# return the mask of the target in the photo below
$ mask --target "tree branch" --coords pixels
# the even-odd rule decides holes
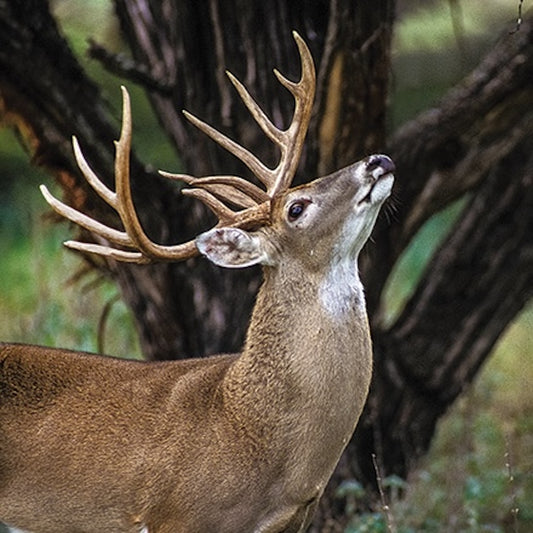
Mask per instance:
[[[404,376],[420,390],[437,398],[447,407],[473,377],[507,324],[533,295],[533,141],[528,136],[509,154],[491,169],[481,188],[476,192],[443,245],[435,254],[412,297],[391,329],[383,334],[382,339],[390,360],[397,366],[398,374]]]
[[[479,187],[491,168],[513,151],[523,138],[529,135],[533,129],[533,21],[524,21],[520,33],[511,35],[505,34],[495,47],[465,81],[448,93],[439,106],[424,112],[398,130],[391,139],[388,150],[397,165],[397,183],[395,187],[396,206],[393,225],[384,218],[380,220],[373,235],[375,240],[380,243],[379,249],[372,250],[371,263],[363,264],[364,279],[367,288],[369,309],[372,315],[377,311],[379,295],[395,263],[420,227],[428,218],[465,193]]]
[[[350,463],[351,474],[372,485],[374,476],[368,453],[376,451],[387,475],[392,473],[405,477],[428,448],[438,419],[472,380],[506,327],[533,295],[533,141],[528,136],[490,171],[490,175],[473,195],[462,216],[429,265],[413,296],[394,325],[387,331],[374,330],[375,352],[375,374],[368,403],[350,447],[350,456],[359,458],[358,463]]]
[[[123,54],[116,54],[112,53],[92,39],[89,39],[89,48],[88,53],[90,57],[98,61],[110,72],[120,77],[133,81],[148,90],[168,95],[172,89],[172,85],[166,81],[161,79],[155,79],[146,65],[140,64],[127,57]]]

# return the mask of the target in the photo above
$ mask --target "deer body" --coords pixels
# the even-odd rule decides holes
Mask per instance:
[[[366,398],[371,375],[371,344],[362,288],[357,271],[357,257],[392,186],[392,162],[385,156],[373,156],[310,184],[272,194],[267,203],[270,221],[250,230],[240,221],[218,227],[197,237],[194,248],[218,265],[234,268],[263,264],[264,280],[256,302],[242,353],[195,360],[154,363],[134,362],[62,350],[14,344],[0,345],[0,520],[35,533],[97,532],[101,531],[157,533],[208,532],[229,533],[305,531],[315,507],[355,427]],[[119,209],[129,235],[144,254],[151,255],[130,212],[126,215]],[[227,190],[227,182],[205,178],[206,190],[235,199],[237,193]],[[127,244],[126,237],[105,228],[105,236]],[[140,259],[135,253],[113,251],[120,260]],[[108,247],[82,245],[87,250],[110,255]],[[115,207],[110,191],[101,193]],[[264,219],[263,207],[258,207],[259,217]],[[250,189],[237,182],[240,191]]]
[[[363,314],[357,323],[340,325],[348,333],[340,346],[333,328],[322,325],[308,338],[301,336],[301,328],[292,330],[286,341],[297,345],[297,350],[277,351],[225,356],[192,362],[138,363],[35,347],[5,346],[1,352],[3,393],[0,410],[0,458],[0,517],[36,533],[71,531],[135,531],[138,523],[146,524],[149,532],[212,531],[229,532],[284,531],[295,517],[295,532],[303,525],[307,505],[317,500],[354,428],[366,395],[370,373],[370,345]],[[286,323],[292,327],[310,318],[310,308],[299,300],[296,316]],[[27,393],[29,372],[37,383],[32,396]],[[284,332],[274,328],[271,342],[279,344]],[[17,469],[22,462],[31,474],[32,482]],[[55,521],[43,520],[52,515]]]

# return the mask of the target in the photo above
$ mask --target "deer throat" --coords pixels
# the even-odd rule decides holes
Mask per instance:
[[[333,261],[326,273],[319,289],[319,300],[322,307],[326,314],[333,320],[337,322],[346,322],[354,312],[358,315],[364,315],[366,312],[364,290],[358,274],[356,261],[350,258],[345,258],[340,261]]]

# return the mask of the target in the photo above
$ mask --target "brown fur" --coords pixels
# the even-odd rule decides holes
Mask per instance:
[[[37,533],[64,533],[101,531],[167,533],[216,531],[220,533],[303,531],[333,470],[356,425],[367,394],[371,373],[371,342],[355,261],[360,248],[367,238],[384,197],[363,202],[375,181],[365,161],[287,193],[273,205],[272,224],[253,233],[254,247],[246,248],[246,260],[260,256],[265,273],[242,354],[186,361],[154,363],[134,362],[57,349],[17,344],[0,344],[0,520]],[[202,241],[218,261],[241,260],[239,245],[229,240],[237,230],[213,230]],[[312,204],[301,221],[287,221],[287,206],[302,197]],[[366,221],[357,236],[345,222],[352,217]],[[347,285],[332,274],[348,271]]]

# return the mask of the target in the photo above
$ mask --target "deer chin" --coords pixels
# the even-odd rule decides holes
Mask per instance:
[[[394,176],[391,172],[387,172],[378,176],[373,183],[369,184],[363,194],[358,196],[362,196],[362,198],[355,198],[354,205],[354,210],[356,211],[360,209],[375,207],[379,208],[386,199],[390,196],[394,180]]]
[[[377,205],[377,207],[381,207],[382,203],[389,197],[392,191],[392,187],[394,182],[394,178],[393,173],[389,172],[379,177],[372,187],[370,191],[370,202]]]

